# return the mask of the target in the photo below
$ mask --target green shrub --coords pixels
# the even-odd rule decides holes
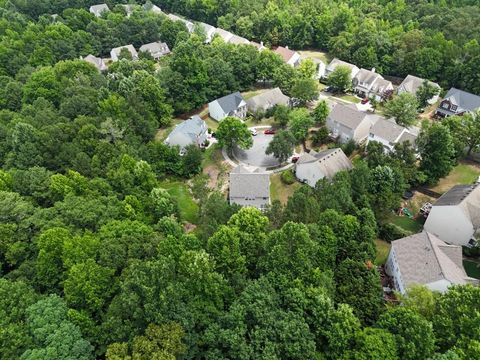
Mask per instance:
[[[390,223],[386,223],[386,224],[381,225],[379,231],[379,235],[380,239],[390,242],[407,236],[412,235],[412,233],[403,229],[400,227],[394,224]]]
[[[353,139],[352,139],[347,142],[348,143],[343,144],[342,149],[344,152],[346,156],[350,156],[355,150],[356,149],[356,145]]]
[[[292,170],[286,170],[288,171],[284,171],[281,175],[281,179],[284,184],[290,185],[294,183],[295,181],[295,176]]]

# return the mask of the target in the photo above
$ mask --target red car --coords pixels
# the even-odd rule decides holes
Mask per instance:
[[[276,131],[273,129],[268,129],[264,131],[264,134],[269,135],[274,135]]]
[[[292,157],[291,161],[292,163],[296,163],[299,159],[299,156],[295,156],[293,157]]]
[[[363,100],[362,98],[361,104],[367,104],[369,102],[369,98],[364,98]]]

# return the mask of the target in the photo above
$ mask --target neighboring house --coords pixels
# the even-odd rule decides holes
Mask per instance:
[[[282,93],[282,91],[278,87],[263,92],[247,100],[246,101],[248,110],[253,113],[259,110],[266,111],[277,105],[284,105],[288,106],[290,103],[290,98]]]
[[[127,49],[130,53],[132,57],[132,60],[138,60],[138,54],[136,50],[133,46],[134,45],[128,44],[130,45],[127,45],[119,47],[112,49],[110,53],[112,61],[115,62],[119,60],[119,57],[122,49]]]
[[[326,78],[339,66],[344,66],[348,67],[351,71],[351,78],[353,79],[360,69],[356,66],[347,62],[337,59],[339,58],[334,58],[328,65],[325,70],[325,73],[324,77]]]
[[[212,26],[206,23],[200,22],[199,21],[198,25],[203,31],[205,33],[206,39],[206,43],[207,43],[211,42],[215,34],[215,27]]]
[[[105,13],[110,11],[109,7],[105,4],[97,4],[99,5],[94,5],[90,6],[89,11],[91,13],[97,17],[100,17]]]
[[[147,52],[156,60],[157,60],[163,56],[170,54],[170,50],[167,44],[159,41],[160,42],[155,42],[143,45],[139,48],[140,52]]]
[[[238,36],[234,34],[229,40],[229,43],[232,44],[239,45],[246,44],[246,45],[250,44],[250,41],[245,38]]]
[[[183,153],[186,147],[193,144],[202,147],[205,143],[208,137],[208,126],[197,114],[189,119],[178,124],[170,133],[164,143],[170,146],[180,146],[180,152]]]
[[[393,151],[394,147],[397,143],[402,143],[408,140],[414,147],[417,136],[412,132],[408,129],[395,123],[393,119],[388,120],[383,118],[379,118],[371,128],[367,141],[367,145],[371,141],[376,141],[382,144],[386,152]]]
[[[243,166],[239,164],[230,174],[229,200],[230,204],[237,204],[241,206],[248,206],[263,209],[270,204],[270,178],[268,173],[264,172],[251,172]]]
[[[123,4],[119,6],[121,6],[123,7],[126,13],[126,16],[129,17],[133,14],[135,7],[134,5],[128,4]]]
[[[381,116],[376,115],[361,111],[353,104],[343,105],[345,104],[336,104],[327,118],[326,125],[329,130],[332,137],[337,138],[340,142],[345,143],[351,140],[357,143],[361,143],[368,138],[371,126],[375,124]]]
[[[274,51],[275,53],[279,54],[284,61],[284,62],[293,67],[297,67],[300,63],[300,55],[298,52],[291,50],[287,47],[278,46]]]
[[[191,33],[194,31],[195,25],[190,21],[173,14],[168,14],[167,16],[170,20],[175,21],[179,21],[183,22],[186,26],[189,33]]]
[[[417,92],[420,87],[421,87],[425,80],[425,79],[420,78],[412,75],[408,75],[402,82],[397,89],[397,93],[400,94],[406,92],[410,93],[415,96]],[[439,95],[437,94],[427,101],[429,104],[433,104],[438,101]],[[440,86],[436,83],[428,81],[429,84],[441,90]]]
[[[90,54],[83,58],[83,60],[90,63],[96,67],[99,71],[103,71],[107,70],[107,66],[103,58],[96,57]]]
[[[393,241],[391,245],[390,253],[385,266],[386,273],[392,277],[396,290],[403,294],[413,285],[423,285],[433,291],[446,292],[450,286],[454,285],[477,284],[479,280],[468,277],[463,267],[462,260],[462,249],[460,246],[448,245],[433,234],[425,231],[417,234]]]
[[[476,240],[480,234],[480,183],[472,185],[457,185],[453,187],[439,198],[432,207],[424,226],[425,230],[435,235],[444,241],[450,244],[464,246],[471,246],[476,244]]]
[[[239,92],[236,92],[231,94],[215,100],[209,103],[208,105],[210,117],[218,121],[222,120],[228,116],[232,116],[237,117],[243,120],[246,116],[247,112],[247,104]]]
[[[151,3],[152,2],[148,2],[143,5],[143,9],[146,11],[151,11],[157,14],[163,14],[162,10],[158,6]]]
[[[217,35],[221,37],[225,43],[228,43],[233,36],[234,36],[231,32],[224,30],[220,28],[216,28],[215,31],[215,35]]]
[[[455,88],[451,88],[446,95],[436,110],[436,115],[443,117],[455,115],[461,115],[466,112],[472,112],[480,108],[480,96],[475,95]]]
[[[325,178],[332,179],[335,174],[340,171],[352,169],[352,164],[341,148],[336,148],[318,152],[318,153],[312,150],[308,153],[303,154],[297,161],[295,165],[295,173],[298,180],[309,185],[309,186],[314,187],[319,180]]]
[[[266,49],[267,49],[264,45],[263,41],[262,41],[259,43],[252,41],[251,40],[250,44],[256,47],[258,51],[262,51]]]
[[[386,80],[379,74],[375,72],[375,69],[369,70],[364,69],[360,69],[354,77],[352,81],[354,91],[359,95],[363,97],[375,97],[377,101],[382,100],[383,95],[386,91],[394,89],[393,85],[390,81]]]

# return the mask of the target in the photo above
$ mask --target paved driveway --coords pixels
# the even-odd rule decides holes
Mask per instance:
[[[265,152],[269,143],[273,139],[273,135],[265,135],[263,132],[264,129],[258,129],[258,135],[253,136],[253,145],[249,150],[235,149],[234,154],[235,158],[240,162],[250,166],[254,166],[266,168],[275,166],[279,165],[278,160],[272,155],[266,155]]]

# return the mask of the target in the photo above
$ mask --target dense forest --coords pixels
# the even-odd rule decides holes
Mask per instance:
[[[373,145],[366,160],[350,172],[340,172],[332,182],[321,181],[315,189],[301,187],[284,206],[276,202],[266,212],[229,205],[221,193],[209,189],[200,174],[203,152],[192,146],[184,155],[154,139],[157,128],[170,124],[173,114],[190,111],[219,96],[249,88],[257,82],[271,79],[288,93],[300,76],[270,51],[259,52],[252,46],[233,46],[217,40],[206,46],[200,33],[189,35],[184,24],[140,10],[128,18],[115,1],[106,1],[114,11],[99,19],[87,12],[93,1],[67,0],[0,0],[0,359],[255,359],[474,359],[480,357],[480,289],[471,286],[455,287],[442,296],[422,288],[413,288],[401,306],[384,304],[379,272],[373,264],[377,234],[386,230],[378,227],[383,214],[396,207],[407,184],[417,183],[436,167],[435,158],[418,170],[412,148],[399,147],[389,156]],[[476,1],[403,2],[375,1],[202,1],[153,1],[163,8],[196,19],[216,24],[251,39],[299,48],[316,47],[365,67],[374,66],[386,74],[401,75],[412,73],[479,93],[480,11]],[[160,38],[168,43],[173,53],[159,65],[147,57],[135,62],[123,59],[111,65],[105,74],[78,58],[88,55],[107,56],[111,48],[131,43],[137,46]],[[200,206],[195,230],[188,232],[176,198],[161,186],[167,178],[190,179],[193,196]],[[455,155],[452,137],[443,125],[436,125],[425,137],[447,139],[450,162]]]

